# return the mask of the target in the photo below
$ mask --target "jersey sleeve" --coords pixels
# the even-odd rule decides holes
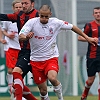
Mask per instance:
[[[88,35],[90,31],[90,24],[88,23],[86,23],[83,29],[82,29],[84,33]]]
[[[60,25],[60,29],[63,30],[67,30],[65,31],[70,30],[71,30],[73,26],[72,24],[62,20],[58,20],[58,24]]]
[[[73,26],[72,24],[65,21],[63,21],[62,24],[61,29],[64,30],[71,30]]]
[[[19,33],[19,35],[22,34],[27,35],[30,31],[31,33],[32,28],[34,23],[32,19],[29,19],[24,25]]]
[[[15,13],[13,14],[0,14],[0,20],[3,21],[9,21],[16,22],[17,20],[17,15],[19,14]]]

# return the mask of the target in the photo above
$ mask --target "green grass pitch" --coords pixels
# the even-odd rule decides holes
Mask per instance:
[[[80,96],[64,96],[64,100],[80,100]],[[87,100],[98,100],[98,97],[96,96],[88,96]],[[0,100],[10,100],[10,97],[0,97]],[[50,96],[50,100],[58,100],[56,96]],[[37,98],[40,100],[40,98],[38,96]]]

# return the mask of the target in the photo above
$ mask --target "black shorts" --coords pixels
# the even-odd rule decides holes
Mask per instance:
[[[88,58],[87,61],[87,71],[88,77],[95,76],[96,72],[100,72],[100,58],[91,58],[93,59]]]
[[[20,53],[19,51],[18,60],[16,64],[16,67],[20,67],[23,72],[23,76],[22,74],[23,78],[29,71],[31,71],[30,58],[30,50],[21,50]]]

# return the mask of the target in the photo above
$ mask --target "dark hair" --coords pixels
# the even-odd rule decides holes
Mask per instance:
[[[99,10],[100,8],[100,7],[96,7],[93,9],[93,13],[94,15],[94,11],[95,9]]]
[[[42,5],[39,10],[44,9],[49,9],[51,12],[51,7],[48,5]]]
[[[100,7],[96,7],[93,9],[100,9]]]
[[[30,0],[31,2],[31,3],[35,1],[36,0]]]

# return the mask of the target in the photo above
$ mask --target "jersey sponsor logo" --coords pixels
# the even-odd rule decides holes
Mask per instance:
[[[46,40],[50,40],[52,36],[46,36]]]
[[[45,38],[42,36],[33,36],[37,39],[41,39],[41,40]]]
[[[49,40],[53,37],[51,36],[45,36],[47,37],[39,36],[35,36],[33,37],[40,40],[47,39],[45,40]]]
[[[98,29],[92,29],[92,31],[96,31]]]
[[[12,33],[17,34],[19,33],[15,31],[11,31]]]

